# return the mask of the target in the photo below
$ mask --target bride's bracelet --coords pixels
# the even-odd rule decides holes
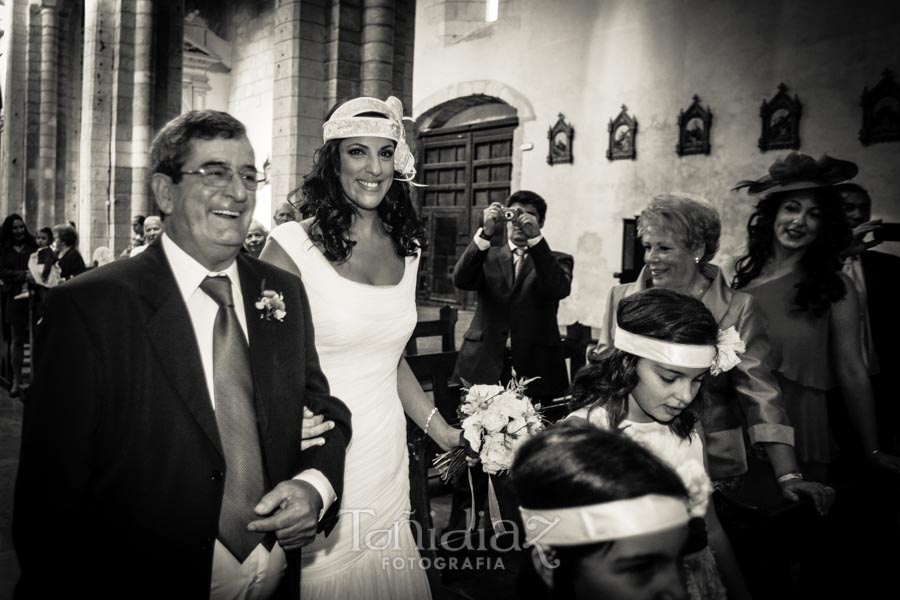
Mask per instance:
[[[431,411],[425,423],[423,430],[425,435],[429,434],[428,433],[428,430],[433,417],[438,410],[438,408],[434,407]]]

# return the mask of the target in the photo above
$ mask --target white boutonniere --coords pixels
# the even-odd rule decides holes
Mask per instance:
[[[261,295],[259,299],[255,302],[255,307],[261,311],[260,318],[264,318],[267,320],[276,320],[282,322],[286,314],[286,307],[283,296],[281,293],[265,289],[265,281],[263,281]]]

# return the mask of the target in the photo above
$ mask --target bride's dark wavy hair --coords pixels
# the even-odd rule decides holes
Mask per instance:
[[[713,316],[703,303],[692,297],[665,288],[651,288],[623,298],[619,303],[616,315],[618,327],[634,334],[674,343],[698,345],[716,344],[719,327]],[[610,346],[604,350],[588,365],[579,370],[574,379],[571,390],[572,398],[570,406],[573,410],[586,406],[593,408],[603,406],[608,413],[610,429],[618,429],[628,412],[628,397],[639,381],[636,367],[640,357]],[[700,402],[696,398],[691,405],[667,425],[679,438],[688,438],[702,411],[704,399],[701,395]]]
[[[801,282],[797,284],[793,301],[797,310],[810,312],[817,317],[825,313],[833,303],[840,301],[847,293],[841,274],[841,263],[840,254],[852,240],[852,233],[847,223],[841,207],[841,199],[835,188],[823,187],[800,191],[811,191],[821,214],[818,234],[799,262],[804,275]],[[762,198],[748,221],[748,233],[747,254],[738,259],[732,285],[736,290],[745,287],[760,274],[765,265],[774,255],[775,234],[774,225],[779,207],[798,191],[775,192]]]
[[[310,239],[323,247],[323,253],[328,260],[340,263],[349,259],[355,242],[350,239],[349,232],[354,216],[360,211],[347,197],[340,182],[340,139],[333,139],[326,142],[316,153],[313,169],[304,179],[303,184],[288,195],[288,202],[297,207],[303,218],[314,218],[309,234]],[[393,181],[385,197],[376,209],[385,231],[391,236],[396,251],[399,257],[412,256],[427,246],[424,225],[418,216],[410,198],[408,184],[396,178],[401,175],[395,171]],[[359,116],[384,116],[377,113],[367,113]]]

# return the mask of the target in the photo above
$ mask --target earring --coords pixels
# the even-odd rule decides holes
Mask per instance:
[[[694,262],[696,263],[694,264],[699,264],[700,260],[700,257],[695,257]]]

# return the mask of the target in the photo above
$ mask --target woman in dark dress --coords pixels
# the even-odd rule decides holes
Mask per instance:
[[[38,248],[35,239],[28,231],[23,219],[17,214],[12,214],[5,219],[0,230],[0,280],[2,280],[2,301],[4,312],[4,328],[9,327],[10,338],[11,380],[10,396],[16,397],[21,393],[22,383],[22,368],[24,357],[24,344],[28,334],[28,316],[29,296],[27,284],[28,264],[29,256]]]

